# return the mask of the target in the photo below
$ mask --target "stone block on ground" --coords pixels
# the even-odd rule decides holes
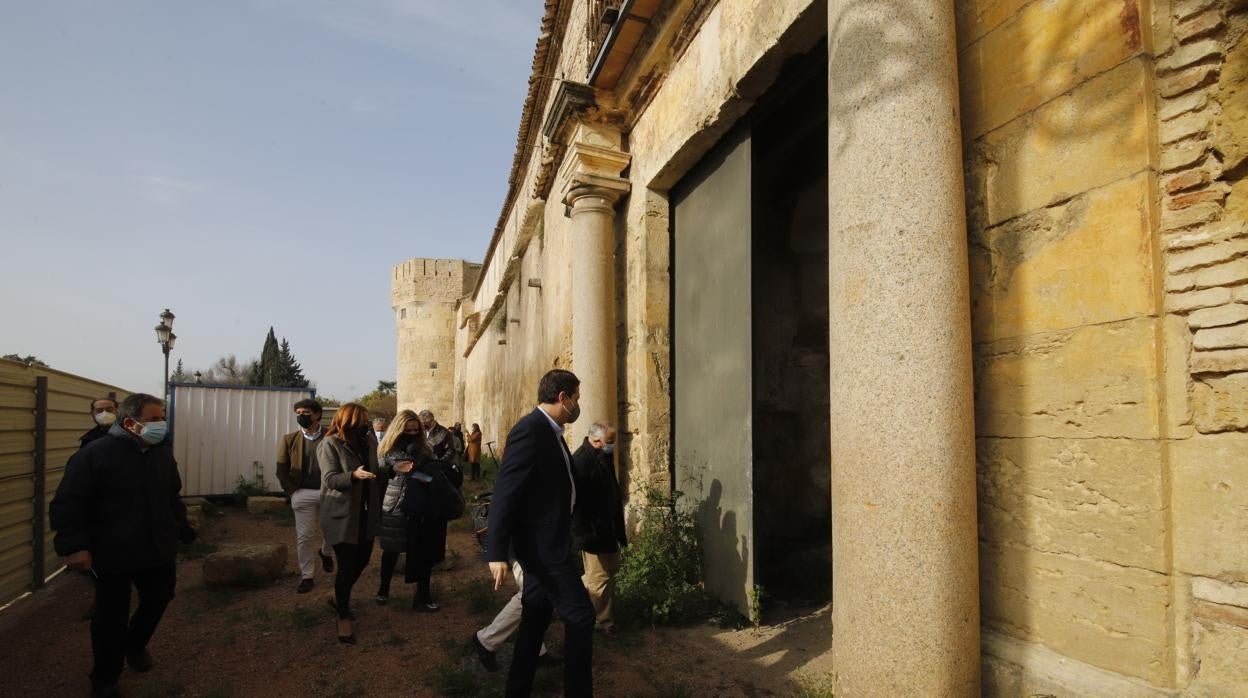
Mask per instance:
[[[285,571],[288,556],[287,547],[283,544],[250,544],[246,545],[227,545],[205,557],[203,564],[203,578],[205,586],[216,588],[234,586],[254,586],[274,580]]]
[[[199,530],[201,527],[203,515],[203,509],[202,505],[187,505],[187,516],[188,524],[194,529]]]
[[[276,512],[285,509],[288,505],[286,499],[282,497],[264,496],[252,496],[247,498],[247,509],[250,514],[267,514]]]

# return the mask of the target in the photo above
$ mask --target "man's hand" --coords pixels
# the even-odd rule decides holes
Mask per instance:
[[[493,561],[489,563],[489,568],[494,581],[494,591],[499,590],[504,583],[507,577],[510,565],[506,562]]]
[[[65,564],[69,569],[77,571],[86,571],[91,569],[93,564],[92,554],[86,550],[82,550],[72,554],[65,558]]]
[[[375,475],[367,470],[362,464],[356,470],[352,471],[352,477],[357,480],[364,480],[375,479]]]

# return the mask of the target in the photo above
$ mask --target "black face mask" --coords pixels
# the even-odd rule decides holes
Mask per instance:
[[[312,415],[304,414],[298,414],[296,417],[297,424],[303,428],[308,428],[312,425],[313,421]]]

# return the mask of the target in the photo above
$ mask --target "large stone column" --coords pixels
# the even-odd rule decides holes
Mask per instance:
[[[572,369],[581,380],[581,406],[585,427],[594,420],[618,424],[617,410],[615,269],[614,258],[615,236],[615,204],[629,189],[629,182],[618,176],[628,164],[629,156],[619,151],[618,133],[606,126],[580,125],[575,128],[561,175],[564,197],[572,224],[572,345]]]
[[[953,6],[952,0],[894,0],[887,3],[829,0],[829,69],[830,329],[833,550],[833,657],[837,696],[978,696],[980,665],[973,407],[967,258]]]

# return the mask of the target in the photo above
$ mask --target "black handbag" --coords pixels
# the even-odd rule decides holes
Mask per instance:
[[[439,461],[426,461],[407,475],[406,489],[401,508],[404,513],[410,516],[447,521],[458,519],[463,515],[466,505],[462,493],[451,482],[446,473],[450,466]]]

